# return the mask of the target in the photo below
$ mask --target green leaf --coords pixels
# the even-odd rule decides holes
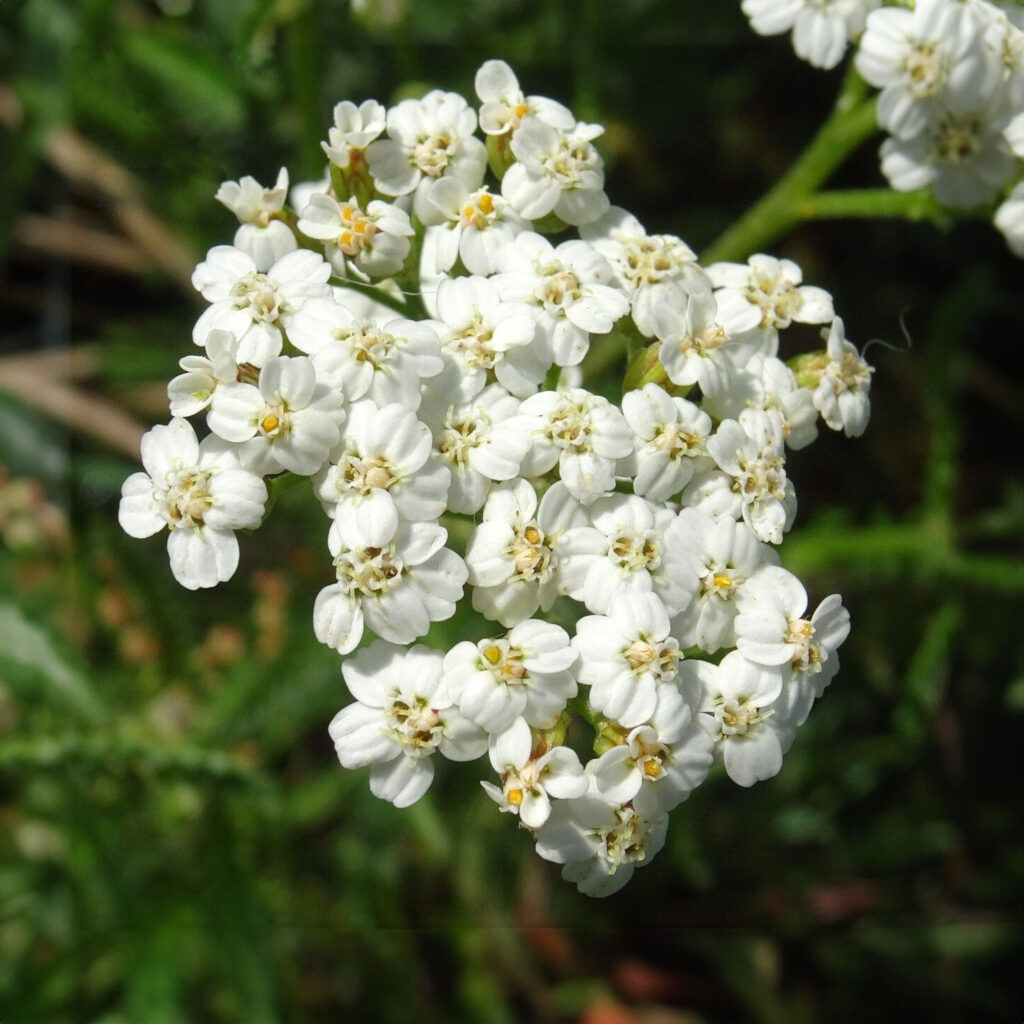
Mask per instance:
[[[6,682],[24,690],[32,690],[34,702],[43,702],[65,709],[80,718],[90,722],[97,722],[103,718],[102,707],[85,676],[69,664],[59,652],[48,635],[26,619],[20,610],[12,605],[0,605],[0,635],[3,639],[3,645],[0,649],[0,673]]]
[[[128,60],[143,74],[151,78],[158,87],[184,108],[199,111],[203,121],[220,130],[234,130],[240,128],[245,112],[243,98],[233,76],[211,60],[153,31],[126,32],[123,42],[123,51]]]

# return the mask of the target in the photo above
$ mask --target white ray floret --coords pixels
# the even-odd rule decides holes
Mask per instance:
[[[429,788],[434,776],[433,753],[438,752],[451,760],[466,761],[480,757],[486,749],[486,733],[465,720],[453,703],[444,686],[441,653],[420,645],[405,649],[379,640],[343,664],[342,671],[346,683],[357,702],[342,709],[331,722],[329,732],[342,765],[349,769],[370,766],[370,792],[400,808],[414,804]]]
[[[189,589],[207,588],[230,579],[238,565],[239,547],[234,531],[259,527],[265,508],[267,489],[261,477],[241,467],[236,451],[214,436],[199,442],[191,425],[185,419],[175,418],[167,425],[158,425],[142,436],[141,456],[145,472],[134,473],[124,482],[119,510],[119,525],[133,538],[149,537],[166,527],[169,531],[167,546],[171,569],[178,583]]]
[[[281,168],[274,186],[267,189],[250,176],[243,177],[238,182],[228,181],[221,184],[214,197],[235,214],[241,224],[234,235],[234,246],[246,253],[252,258],[258,271],[265,272],[279,259],[298,248],[298,243],[291,228],[278,217],[286,200],[289,184],[287,168]]]

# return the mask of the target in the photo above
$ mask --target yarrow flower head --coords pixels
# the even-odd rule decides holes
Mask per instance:
[[[855,437],[867,426],[872,369],[851,343],[825,289],[804,283],[799,265],[764,254],[704,268],[681,237],[654,233],[606,197],[599,125],[582,123],[556,100],[524,94],[511,67],[488,60],[475,77],[479,111],[458,94],[436,90],[388,108],[373,100],[338,102],[321,148],[331,163],[323,180],[289,188],[286,170],[269,190],[250,178],[223,183],[216,196],[240,221],[234,244],[212,247],[192,279],[207,304],[168,390],[170,421],[142,438],[143,468],[125,480],[118,518],[126,532],[142,539],[166,529],[171,573],[189,590],[228,582],[239,564],[239,532],[260,526],[272,492],[305,480],[323,529],[320,589],[312,605],[312,634],[338,655],[352,702],[338,712],[327,730],[343,767],[369,770],[370,791],[399,808],[414,804],[430,788],[438,761],[486,758],[483,807],[515,818],[544,858],[588,896],[612,895],[661,850],[671,814],[718,762],[743,787],[776,774],[801,722],[835,676],[850,617],[834,593],[816,605],[775,553],[797,512],[786,452],[813,442],[819,422]],[[962,80],[981,98],[973,67],[989,61],[994,43],[964,32],[928,64],[929,27],[952,17],[922,0],[907,30],[916,42],[878,45],[896,125],[935,124]],[[797,48],[828,65],[861,30],[870,2],[746,0],[745,9],[772,32],[793,28]],[[640,351],[621,401],[584,380],[585,370],[630,345]],[[825,325],[819,349],[782,358],[792,325]],[[920,118],[907,104],[924,88],[916,67],[936,82]],[[1024,127],[998,126],[1005,144],[1024,149]],[[999,216],[1013,234],[1013,206]]]

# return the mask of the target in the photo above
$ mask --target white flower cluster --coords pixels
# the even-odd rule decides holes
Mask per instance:
[[[906,192],[929,187],[940,204],[958,208],[976,208],[998,203],[993,219],[1015,254],[1024,258],[1024,6],[1010,0],[905,0],[882,7],[881,0],[743,0],[742,7],[755,31],[766,36],[792,29],[795,52],[816,67],[831,68],[840,62],[850,41],[857,41],[856,68],[868,83],[880,90],[877,107],[878,126],[890,134],[880,149],[881,168],[893,189]]]
[[[853,437],[867,426],[871,370],[846,338],[828,292],[803,283],[796,264],[764,255],[703,268],[680,238],[648,234],[632,215],[609,205],[595,139],[601,132],[550,99],[524,96],[509,66],[490,60],[477,73],[478,111],[456,94],[436,91],[386,110],[376,102],[338,104],[326,142],[329,177],[289,210],[284,171],[271,191],[246,178],[217,192],[242,222],[233,246],[215,246],[195,271],[194,284],[209,303],[169,392],[171,423],[145,435],[142,472],[125,482],[120,517],[124,530],[141,538],[167,527],[172,572],[189,589],[229,579],[239,561],[235,531],[261,524],[268,477],[307,476],[325,514],[327,581],[312,610],[315,635],[343,656],[375,636],[341,667],[355,702],[338,712],[329,730],[345,767],[370,767],[371,792],[401,808],[418,800],[432,783],[436,752],[455,761],[487,756],[495,774],[483,789],[585,893],[602,896],[619,888],[663,843],[668,815],[718,762],[743,787],[775,774],[796,730],[837,670],[849,617],[835,594],[810,613],[803,585],[779,565],[776,551],[797,510],[785,452],[814,440],[818,420]],[[579,365],[592,345],[615,344],[614,331],[661,360],[667,384],[646,383],[615,403],[582,387]],[[494,627],[443,652],[415,642],[467,600]],[[823,348],[782,362],[779,335],[794,323],[822,325]],[[565,739],[573,713],[593,726],[595,756],[585,764]],[[203,417],[209,434],[200,442],[186,417]]]

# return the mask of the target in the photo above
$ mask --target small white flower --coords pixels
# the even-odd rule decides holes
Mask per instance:
[[[239,549],[234,530],[256,528],[262,520],[268,493],[263,479],[240,466],[236,453],[217,438],[209,437],[200,443],[190,423],[175,417],[167,426],[158,425],[144,435],[140,449],[145,472],[134,473],[124,482],[119,510],[119,524],[133,538],[149,537],[165,527],[170,531],[167,544],[171,569],[178,583],[189,589],[207,588],[230,579],[238,565]]]
[[[362,102],[358,107],[350,101],[342,101],[335,106],[333,113],[334,126],[329,129],[327,142],[321,142],[321,147],[331,163],[344,170],[358,170],[364,162],[364,153],[368,145],[383,132],[386,124],[386,110],[380,103],[373,99]]]
[[[950,92],[972,105],[992,87],[993,62],[989,61],[983,45],[983,36],[966,6],[953,0],[919,0],[913,10],[888,6],[871,13],[856,56],[856,68],[868,82],[882,90],[878,103],[878,124],[898,138],[909,138],[925,130],[929,118],[939,110],[943,95]]]
[[[407,213],[398,207],[380,200],[371,200],[364,210],[352,199],[340,203],[329,195],[317,194],[311,197],[298,222],[298,229],[307,236],[325,242],[325,256],[339,277],[351,272],[361,279],[388,277],[400,271],[411,248],[410,238],[415,233]]]
[[[744,657],[761,665],[781,667],[787,677],[795,680],[805,697],[798,724],[803,721],[814,698],[820,696],[839,669],[836,651],[849,634],[850,618],[838,595],[831,595],[822,601],[810,618],[805,618],[808,603],[806,591],[795,576],[779,566],[764,566],[748,580],[737,596],[738,613],[736,620],[737,648]]]
[[[736,370],[729,351],[735,349],[734,334],[753,331],[760,319],[759,311],[752,307],[741,309],[732,308],[729,322],[721,318],[716,300],[710,292],[698,292],[687,297],[685,307],[662,302],[654,306],[650,317],[655,335],[661,342],[659,358],[670,380],[679,385],[698,384],[705,395],[715,395],[728,388]]]
[[[761,35],[774,35],[792,30],[793,47],[798,56],[813,66],[825,69],[833,68],[841,61],[849,41],[859,35],[863,29],[868,11],[881,6],[881,0],[743,0],[742,9],[750,20],[753,29]]]
[[[358,646],[365,624],[383,638],[404,645],[427,633],[431,621],[442,621],[453,616],[456,604],[462,597],[466,574],[465,562],[456,554],[444,546],[448,533],[437,524],[401,521],[392,502],[369,499],[355,506],[340,505],[327,539],[334,559],[337,581],[319,592],[314,607],[314,632],[319,640],[345,655]]]
[[[739,651],[732,651],[718,664],[688,659],[679,669],[683,682],[696,696],[698,707],[697,720],[715,743],[715,759],[724,762],[727,773],[734,782],[746,787],[777,774],[781,767],[783,754],[793,740],[794,724],[784,715],[777,715],[774,704],[782,692],[783,681],[780,669],[758,665],[745,659]]]
[[[667,500],[682,490],[690,480],[697,464],[708,459],[705,442],[711,431],[711,418],[696,405],[682,398],[672,398],[658,385],[648,384],[642,389],[629,392],[622,398],[622,412],[636,439],[636,467],[633,483],[634,492],[654,501]]]
[[[265,272],[279,259],[298,248],[298,243],[290,227],[276,216],[283,208],[288,190],[288,173],[286,168],[280,168],[275,187],[267,189],[251,177],[245,176],[238,182],[228,181],[221,184],[215,197],[236,215],[240,223],[234,238],[234,246],[252,257],[258,271]]]
[[[781,544],[783,533],[792,523],[796,510],[796,497],[785,471],[785,455],[781,415],[776,411],[745,409],[737,420],[725,420],[707,443],[709,453],[721,469],[733,478],[733,487],[742,502],[742,516],[759,540]]]
[[[412,411],[418,410],[421,399],[421,381],[438,376],[444,367],[437,333],[426,323],[397,318],[383,323],[363,318],[339,302],[318,300],[307,304],[296,318],[288,338],[302,351],[311,353],[319,379],[342,393],[349,402],[365,397],[373,399],[380,407],[398,401]]]
[[[442,279],[436,296],[437,320],[432,324],[440,339],[442,350],[455,361],[461,378],[460,389],[467,393],[478,393],[483,390],[489,373],[493,372],[500,384],[517,397],[525,397],[536,392],[551,364],[544,348],[533,344],[536,326],[532,310],[525,302],[505,301],[493,281],[479,277]]]
[[[836,317],[828,332],[821,332],[827,343],[827,360],[820,380],[813,393],[813,403],[831,430],[843,430],[847,437],[861,436],[866,428],[870,414],[870,385],[873,369],[863,359],[854,345],[846,340],[843,321]]]
[[[760,335],[758,349],[761,354],[775,356],[778,350],[778,332],[794,322],[816,324],[830,322],[834,316],[832,298],[824,289],[802,284],[802,272],[796,263],[761,254],[750,256],[747,264],[717,263],[708,267],[707,272],[716,289],[715,296],[722,321],[735,324],[752,309],[757,311],[758,317],[754,330]]]
[[[580,363],[590,348],[590,334],[609,334],[617,320],[629,311],[629,301],[619,289],[610,265],[591,245],[579,240],[570,240],[555,247],[544,237],[533,232],[520,233],[498,256],[502,272],[494,281],[505,298],[528,303],[537,310],[537,338],[546,342],[552,360],[559,366],[573,366]]]
[[[314,491],[330,517],[340,502],[356,503],[378,493],[387,493],[402,518],[411,521],[435,521],[445,509],[450,476],[448,468],[432,457],[432,436],[428,427],[417,419],[415,414],[397,402],[379,408],[372,400],[364,399],[350,406],[339,446],[314,479]]]
[[[445,671],[449,692],[467,718],[494,734],[504,731],[518,718],[523,718],[528,725],[543,729],[552,727],[567,702],[577,691],[575,678],[570,670],[577,658],[565,631],[559,626],[531,618],[516,625],[503,637],[486,639],[476,643],[465,641],[456,645],[445,657]]]
[[[484,508],[482,520],[469,539],[466,552],[470,583],[473,587],[472,606],[490,619],[510,627],[530,617],[539,608],[549,610],[561,592],[559,584],[559,545],[566,531],[587,522],[586,513],[561,481],[552,485],[538,505],[536,492],[528,481],[519,479],[493,488]]]
[[[574,496],[584,501],[609,493],[614,489],[617,462],[632,455],[634,449],[632,434],[620,410],[605,399],[580,388],[571,388],[562,392],[544,391],[525,399],[517,416],[503,424],[503,429],[516,432],[529,438],[530,445],[521,467],[522,475],[529,477],[542,475],[558,464],[561,480]]]
[[[584,616],[577,624],[577,632],[572,642],[579,658],[576,674],[579,682],[590,687],[589,700],[592,707],[629,729],[646,722],[654,715],[658,700],[658,687],[675,679],[679,662],[683,656],[677,640],[670,634],[670,619],[663,603],[652,593],[626,594],[610,608],[607,615]]]
[[[612,266],[619,284],[629,298],[632,317],[641,333],[649,338],[655,333],[650,313],[660,301],[683,306],[689,293],[711,290],[707,276],[697,263],[695,254],[685,242],[673,235],[648,235],[640,221],[623,209],[612,206],[599,219],[580,228],[580,237],[591,244]]]
[[[475,77],[475,90],[482,103],[480,110],[480,127],[487,135],[502,135],[515,129],[525,116],[532,116],[558,130],[567,131],[573,128],[575,120],[571,112],[561,104],[545,97],[534,96],[528,97],[524,96],[514,73],[506,62],[499,60],[487,60],[478,70]]]
[[[677,686],[669,681],[657,685],[655,707],[648,721],[631,729],[620,744],[608,750],[589,766],[595,786],[604,798],[613,803],[636,802],[668,812],[680,803],[705,779],[713,761],[713,743],[707,733],[693,719],[691,709]]]
[[[603,132],[601,126],[579,123],[569,130],[559,130],[536,116],[525,116],[511,138],[511,149],[517,160],[506,172],[502,180],[502,194],[522,216],[530,220],[538,220],[552,213],[567,224],[578,226],[597,220],[608,208],[609,202],[604,190],[603,161],[591,141]]]
[[[328,728],[342,766],[352,769],[371,765],[370,786],[372,794],[399,807],[409,806],[422,797],[432,782],[434,771],[431,755],[436,751],[452,760],[465,761],[481,756],[486,748],[486,734],[466,721],[454,706],[443,683],[441,653],[418,644],[406,650],[379,640],[342,664],[344,680],[358,702],[341,709]]]
[[[663,848],[669,816],[629,804],[615,804],[603,799],[593,785],[587,794],[575,799],[559,800],[553,805],[550,816],[537,832],[536,851],[543,859],[564,865],[562,877],[576,884],[579,891],[593,897],[604,897],[618,891],[627,884],[636,869],[649,862]]]
[[[307,250],[291,252],[278,260],[265,272],[260,272],[251,255],[231,246],[216,246],[208,252],[206,259],[197,266],[192,278],[193,285],[212,304],[199,318],[193,331],[193,340],[203,346],[211,330],[220,329],[233,333],[239,340],[237,359],[260,367],[281,353],[283,345],[282,330],[290,331],[295,314],[312,298],[330,296],[330,267],[318,254]]]
[[[566,746],[550,747],[533,757],[533,736],[525,720],[519,717],[506,730],[489,738],[489,755],[492,765],[501,778],[501,788],[483,780],[481,784],[488,796],[497,803],[501,812],[517,814],[523,827],[535,830],[545,823],[551,812],[551,799],[570,799],[582,796],[587,792],[590,783],[575,752]]]
[[[696,590],[696,576],[690,561],[668,529],[676,517],[670,508],[635,495],[613,494],[595,501],[588,507],[591,525],[572,529],[563,539],[561,577],[563,590],[575,599],[583,602],[590,611],[603,614],[628,595],[653,591],[673,616],[687,606]]]
[[[414,193],[413,209],[419,220],[426,222],[431,218],[427,198],[430,182],[443,176],[455,176],[471,191],[482,185],[487,159],[485,146],[473,135],[477,124],[476,113],[459,94],[434,90],[420,99],[406,99],[388,110],[386,118],[387,138],[378,138],[367,147],[366,155],[370,169],[380,192],[394,197]]]
[[[168,395],[171,413],[175,416],[191,416],[209,406],[217,386],[238,380],[239,367],[237,361],[238,339],[230,332],[214,329],[206,337],[206,356],[189,355],[182,358],[179,364],[184,373],[173,378],[168,385]]]
[[[316,474],[339,439],[339,428],[345,417],[341,397],[319,381],[312,363],[307,357],[278,357],[268,361],[260,372],[258,386],[239,382],[222,384],[214,391],[208,422],[211,430],[225,440],[242,445],[241,455],[245,463],[265,475],[284,470],[306,476]]]
[[[436,400],[446,392],[443,387],[427,399],[432,405],[424,413],[434,429],[434,450],[439,460],[450,469],[451,481],[448,498],[449,511],[473,515],[482,508],[495,482],[509,480],[517,476],[530,439],[520,431],[501,431],[501,425],[516,414],[521,403],[498,384],[492,384],[470,401],[440,405]]]
[[[429,250],[433,255],[433,269],[438,273],[448,273],[459,258],[469,273],[486,276],[498,271],[500,252],[510,244],[517,235],[530,227],[529,222],[517,214],[506,199],[493,193],[485,186],[471,192],[458,179],[449,177],[435,181],[427,193],[431,209],[430,224],[424,242],[424,261]]]
[[[734,621],[736,613],[735,597],[747,579],[765,563],[778,560],[774,549],[757,539],[748,525],[726,517],[715,520],[695,507],[686,507],[681,510],[675,521],[668,529],[668,535],[696,569],[699,580],[695,599],[672,621],[673,632],[684,646],[695,644],[708,654],[735,645]]]

